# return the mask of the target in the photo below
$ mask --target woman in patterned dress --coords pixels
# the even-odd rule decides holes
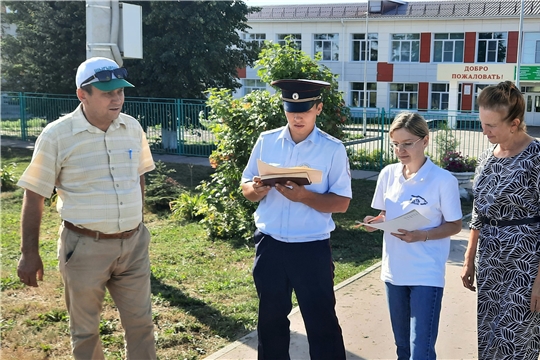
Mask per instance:
[[[540,142],[527,134],[524,121],[525,103],[522,95],[512,82],[508,81],[485,88],[478,97],[479,115],[483,132],[493,146],[480,156],[473,187],[474,205],[470,226],[471,230],[461,278],[465,287],[474,291],[475,274],[478,290],[478,345],[479,359],[538,359],[540,351],[540,278],[539,274],[540,260]]]

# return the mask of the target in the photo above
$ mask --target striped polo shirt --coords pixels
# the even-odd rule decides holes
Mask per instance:
[[[18,182],[19,186],[48,198],[56,186],[58,195],[57,209],[62,219],[85,228],[106,233],[114,233],[134,229],[142,220],[142,200],[139,176],[154,169],[155,167],[146,137],[139,123],[132,117],[122,113],[112,123],[105,132],[90,124],[86,119],[82,111],[82,104],[75,111],[47,125],[36,141],[34,153],[30,164]]]

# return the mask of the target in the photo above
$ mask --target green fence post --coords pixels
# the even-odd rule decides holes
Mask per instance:
[[[177,111],[176,109],[177,119],[176,117],[177,125],[177,150],[180,155],[184,154],[184,134],[185,130],[184,117],[184,108],[183,99],[175,99]]]
[[[26,113],[25,96],[26,95],[21,92],[18,93],[19,98],[20,112],[21,132],[21,140],[26,141],[27,139],[27,124]]]

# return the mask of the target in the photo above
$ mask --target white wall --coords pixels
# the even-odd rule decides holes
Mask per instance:
[[[349,20],[345,19],[328,20],[314,19],[267,21],[269,20],[255,20],[247,23],[251,26],[250,33],[266,33],[266,39],[277,42],[277,34],[302,33],[302,50],[313,57],[313,34],[320,33],[338,33],[340,37],[340,61],[326,61],[320,62],[330,68],[332,72],[338,75],[340,90],[344,92],[344,97],[347,104],[350,98],[349,94],[350,82],[364,82],[364,62],[351,62],[351,33],[365,33],[366,27],[365,18]],[[519,18],[470,19],[466,18],[430,19],[383,19],[369,18],[368,25],[368,33],[378,33],[378,62],[384,62],[391,63],[391,33],[432,33],[431,40],[433,44],[433,33],[468,32],[496,32],[519,31]],[[437,63],[417,63],[394,63],[394,82],[407,82],[411,83],[426,82],[437,82]],[[380,82],[377,85],[377,107],[388,107],[388,83]],[[523,32],[537,32],[540,37],[539,19],[530,18],[524,20]],[[368,62],[366,81],[375,83],[377,75],[377,62]],[[256,71],[247,68],[247,78],[257,78]],[[240,90],[238,96],[242,95]]]

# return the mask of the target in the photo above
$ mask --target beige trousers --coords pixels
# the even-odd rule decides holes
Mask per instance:
[[[125,332],[125,338],[127,359],[142,359],[147,360],[156,359],[150,292],[150,266],[148,249],[150,241],[150,234],[146,227],[141,223],[137,232],[130,239],[104,239],[96,240],[91,237],[85,236],[61,226],[58,247],[59,268],[63,278],[65,289],[65,299],[70,319],[70,326],[72,349],[75,359],[84,359],[99,360],[104,358],[99,332],[100,317],[106,288],[108,290],[118,309],[121,322]]]

